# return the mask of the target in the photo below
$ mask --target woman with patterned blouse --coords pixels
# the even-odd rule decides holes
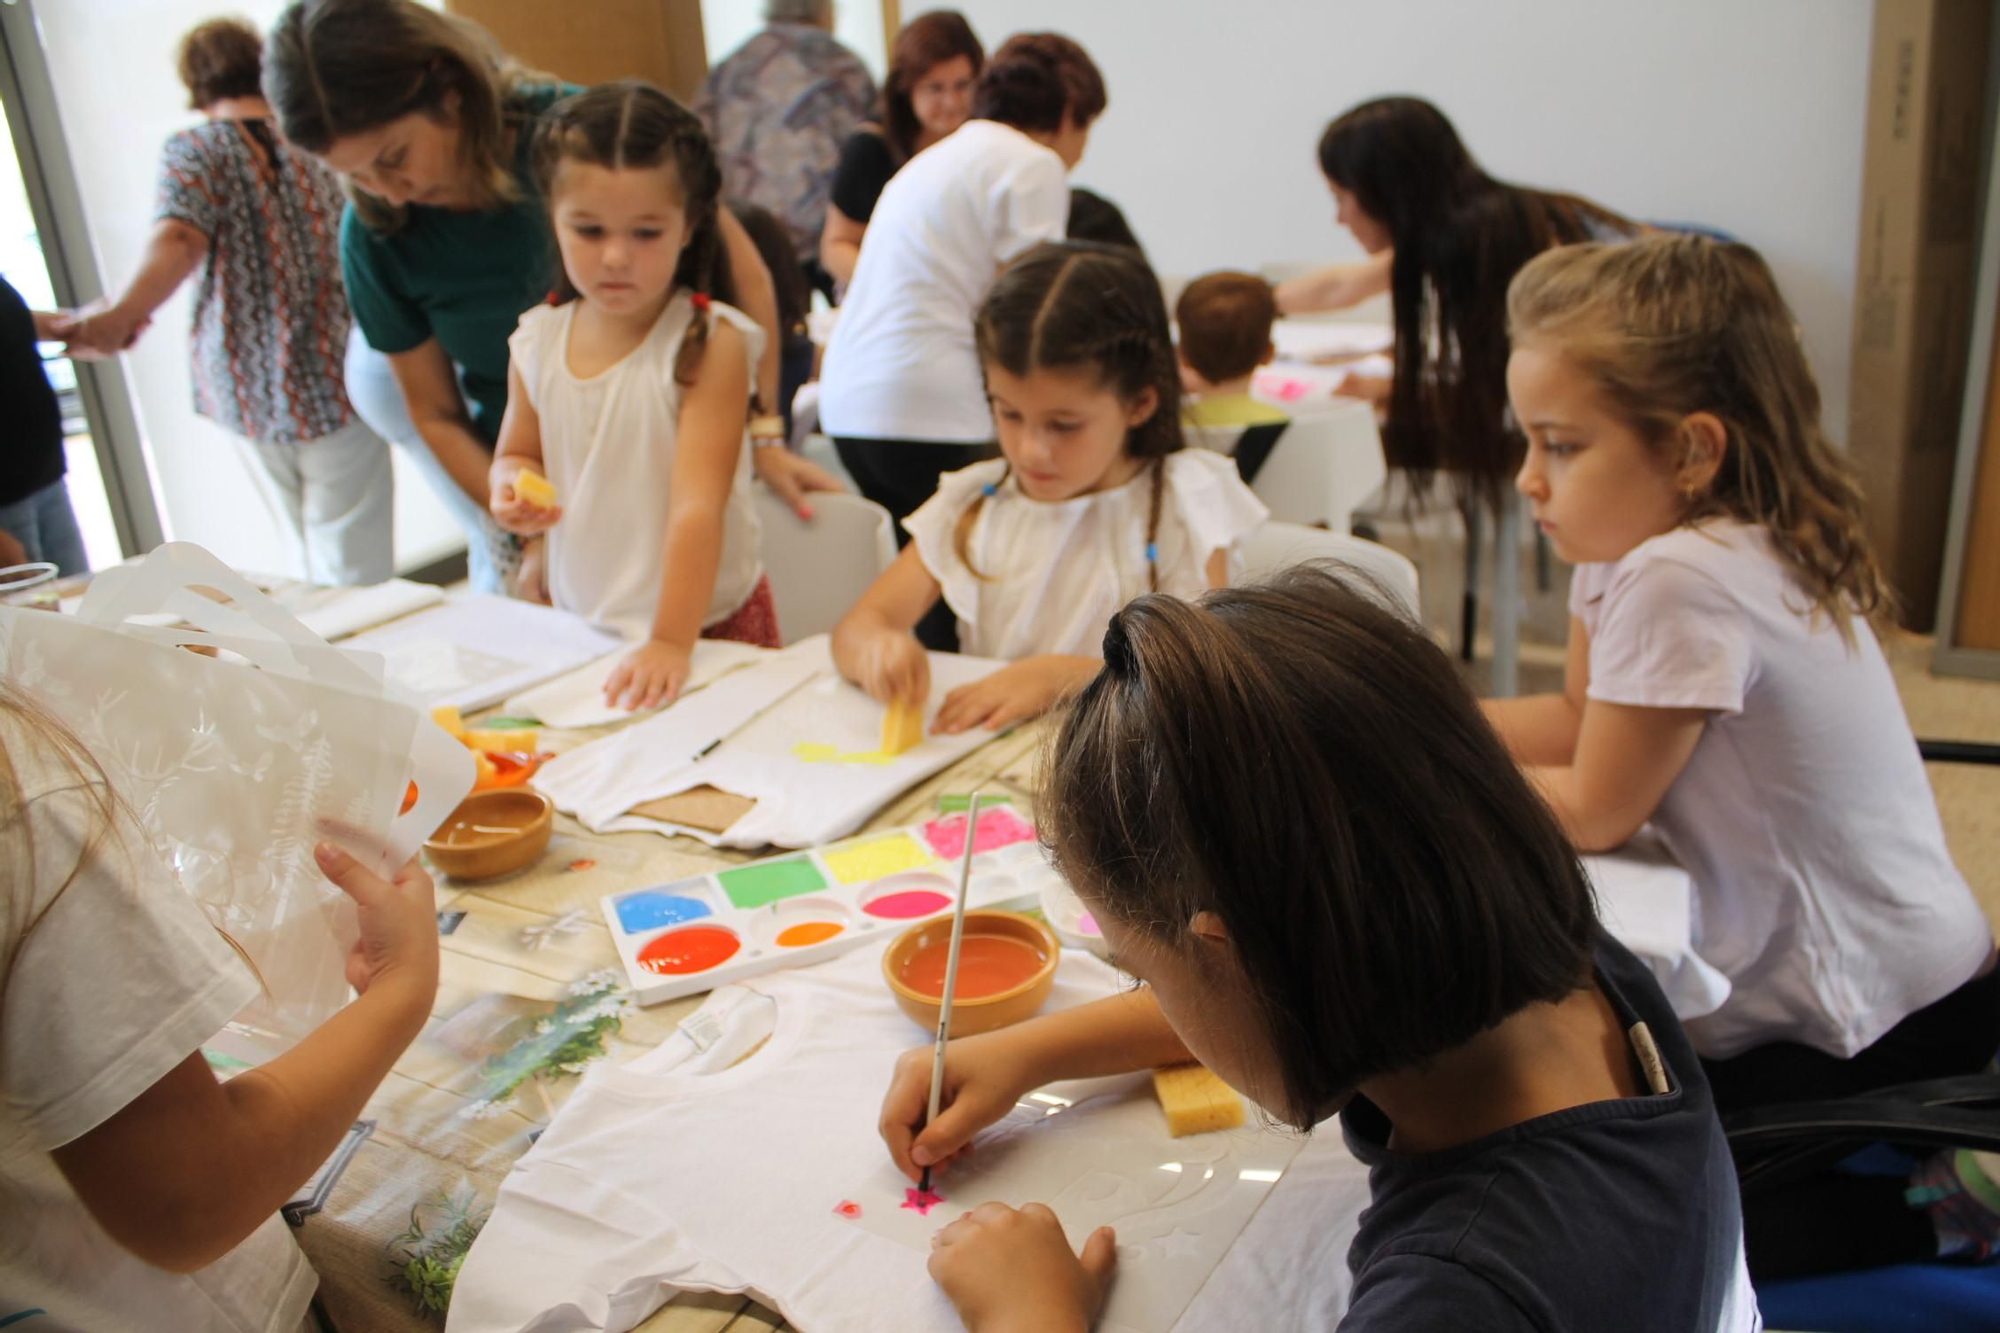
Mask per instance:
[[[196,27],[181,42],[179,72],[206,123],[171,136],[164,151],[155,226],[144,263],[118,300],[82,310],[68,336],[72,344],[108,356],[130,347],[158,309],[186,279],[200,273],[190,333],[195,410],[235,436],[257,482],[295,545],[302,545],[307,574],[315,583],[378,583],[393,574],[393,475],[388,447],[351,408],[342,378],[351,317],[341,279],[338,232],[346,200],[336,176],[316,159],[283,144],[260,91],[261,37],[241,20],[215,20]]]

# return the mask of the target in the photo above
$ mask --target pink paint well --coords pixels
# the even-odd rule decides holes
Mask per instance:
[[[973,850],[978,855],[1035,838],[1034,827],[1007,806],[981,808]],[[923,827],[923,837],[939,857],[949,860],[961,857],[965,849],[968,815],[962,812],[936,819]]]
[[[952,901],[944,894],[933,890],[917,889],[888,894],[871,900],[863,906],[867,914],[886,919],[908,919],[926,916],[950,907]]]

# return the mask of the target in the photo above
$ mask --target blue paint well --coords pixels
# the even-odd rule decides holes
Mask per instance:
[[[616,907],[619,922],[626,933],[633,934],[709,916],[713,913],[708,904],[700,899],[660,890],[648,890],[631,894],[617,900]]]

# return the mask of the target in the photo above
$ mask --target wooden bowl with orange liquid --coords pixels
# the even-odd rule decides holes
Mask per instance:
[[[969,1036],[1015,1024],[1035,1014],[1045,1004],[1052,990],[1062,945],[1052,930],[1038,919],[1018,913],[993,910],[967,911],[950,1035]],[[883,953],[883,975],[899,1007],[926,1031],[935,1032],[939,1019],[952,925],[950,914],[920,922],[903,932]]]
[[[520,869],[536,861],[548,847],[553,827],[553,805],[547,797],[524,787],[473,792],[466,798],[424,844],[427,855],[440,871],[454,880],[474,881],[495,878]]]

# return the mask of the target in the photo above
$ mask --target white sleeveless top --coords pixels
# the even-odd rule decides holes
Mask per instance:
[[[694,311],[688,292],[676,293],[652,329],[630,355],[588,379],[569,371],[566,350],[579,302],[530,308],[509,340],[510,353],[540,422],[544,474],[557,489],[562,518],[548,534],[548,582],[552,603],[632,642],[650,636],[663,574],[663,551],[682,391],[674,376],[674,362]],[[744,604],[761,577],[760,532],[750,496],[751,465],[746,431],[724,515],[723,547],[703,627],[727,618]],[[709,316],[727,321],[743,335],[750,366],[757,365],[763,332],[740,311],[715,301]]]
[[[1059,502],[1036,501],[1023,494],[1002,459],[982,462],[941,477],[937,493],[903,523],[958,621],[961,652],[1009,661],[1045,652],[1097,658],[1109,619],[1129,600],[1151,590],[1146,550],[1154,476],[1150,465],[1119,487]],[[1206,450],[1184,449],[1165,457],[1157,543],[1158,591],[1191,599],[1207,589],[1207,563],[1216,550],[1228,550],[1231,582],[1242,576],[1240,543],[1269,513],[1238,476],[1233,460]],[[990,483],[998,487],[976,514],[966,544],[972,567],[958,556],[954,538],[960,517]]]

